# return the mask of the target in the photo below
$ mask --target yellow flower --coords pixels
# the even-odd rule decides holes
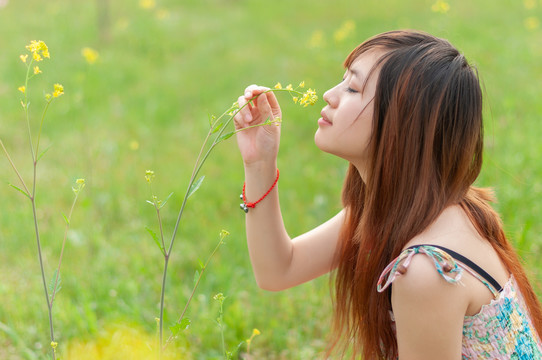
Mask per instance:
[[[99,56],[98,52],[95,50],[89,47],[84,47],[81,51],[81,53],[82,55],[89,64],[94,64],[97,60]]]
[[[26,63],[28,56],[28,54],[24,55],[20,55],[20,58],[23,63]]]
[[[141,8],[149,10],[149,9],[153,9],[156,5],[155,0],[140,0],[139,4]]]
[[[222,294],[224,293],[219,293],[215,295],[214,294],[213,299],[218,301],[222,303],[225,299],[226,297]]]
[[[450,8],[450,6],[446,1],[442,0],[438,0],[432,5],[431,10],[434,12],[441,13],[443,14],[448,12]]]
[[[540,24],[540,22],[538,18],[534,16],[532,16],[527,18],[526,18],[524,22],[524,26],[529,30],[534,30],[538,28]]]
[[[56,348],[58,345],[58,343],[54,341],[53,340],[50,344],[53,349],[57,349]]]
[[[305,87],[305,83],[303,80],[299,85],[300,88],[304,88]]]
[[[33,71],[35,75],[43,72],[38,68],[40,67],[36,66],[35,66],[33,70]]]
[[[282,89],[282,86],[280,82],[279,82],[273,87],[276,89]]]
[[[249,347],[251,343],[255,336],[257,336],[261,334],[259,330],[255,328],[254,327],[252,334],[249,339],[246,339],[246,342]]]
[[[30,51],[32,53],[33,59],[36,61],[40,61],[44,59],[42,58],[50,58],[50,56],[49,51],[47,46],[43,41],[39,40],[40,41],[32,40],[29,45],[26,46],[26,49]]]
[[[340,42],[347,38],[353,31],[355,28],[355,22],[351,20],[346,20],[341,26],[334,34],[334,39],[336,42]]]
[[[323,37],[324,37],[323,31],[319,30],[315,30],[312,34],[307,44],[309,48],[318,48],[324,45],[324,41]]]
[[[129,144],[129,148],[133,151],[135,151],[139,149],[139,142],[136,140],[131,140]]]
[[[17,89],[24,94],[26,91],[26,90],[25,86],[21,86]]]
[[[155,171],[150,170],[146,170],[145,180],[149,183],[151,183],[152,179],[155,177],[154,172]]]
[[[292,98],[295,104],[296,103],[297,103],[299,99],[298,97],[294,97]]]
[[[79,178],[78,180],[77,178],[75,185],[77,186],[72,187],[72,191],[76,194],[78,194],[85,186],[85,179],[81,178]]]
[[[58,97],[64,94],[64,89],[62,85],[57,83],[58,84],[54,84],[54,90],[52,94],[53,97]]]
[[[309,88],[302,96],[302,97],[299,101],[299,105],[303,105],[301,106],[306,107],[309,105],[314,105],[319,97],[316,94],[315,90]]]
[[[289,90],[293,90],[292,84],[288,84],[286,88],[284,89]]]

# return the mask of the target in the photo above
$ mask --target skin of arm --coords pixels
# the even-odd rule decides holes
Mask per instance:
[[[260,202],[246,214],[246,230],[249,253],[254,273],[258,286],[265,290],[278,291],[294,286],[315,278],[332,270],[334,266],[333,262],[340,229],[344,221],[344,210],[320,226],[292,240],[285,229],[280,207],[278,185]],[[248,201],[256,201],[271,187],[277,175],[277,158],[280,136],[280,123],[257,127],[238,132],[237,137],[238,145],[243,158],[245,171],[246,197]],[[233,119],[237,130],[262,123],[269,119],[281,118],[280,107],[273,92],[264,92],[269,89],[251,84],[237,101],[242,108]]]
[[[461,360],[462,331],[465,313],[469,303],[467,287],[463,286],[459,283],[453,284],[449,283],[439,275],[430,259],[423,255],[418,255],[413,258],[407,272],[396,279],[392,287],[392,308],[396,323],[399,360]]]

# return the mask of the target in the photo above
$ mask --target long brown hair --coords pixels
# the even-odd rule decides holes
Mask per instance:
[[[505,236],[499,217],[490,206],[491,192],[471,186],[481,170],[483,145],[482,94],[477,74],[464,57],[447,41],[422,32],[408,31],[394,31],[378,35],[361,44],[346,59],[344,64],[347,69],[357,57],[370,50],[377,49],[384,52],[375,66],[379,71],[374,103],[373,132],[368,146],[369,160],[367,178],[363,181],[357,169],[350,163],[343,190],[343,204],[346,210],[346,220],[341,233],[337,254],[338,268],[335,274],[335,297],[334,336],[330,352],[339,351],[343,356],[350,350],[353,358],[361,354],[365,360],[396,358],[399,352],[389,313],[391,306],[389,290],[377,294],[377,279],[387,264],[400,253],[408,241],[428,227],[446,207],[455,204],[461,206],[481,236],[490,242],[507,268],[514,276],[525,299],[538,334],[542,337],[542,313],[540,305],[517,256]]]

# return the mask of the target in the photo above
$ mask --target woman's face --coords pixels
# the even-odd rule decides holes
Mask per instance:
[[[351,162],[357,168],[361,175],[365,178],[367,159],[367,148],[372,132],[372,122],[374,106],[374,98],[378,76],[378,68],[370,74],[373,66],[383,52],[378,50],[370,50],[357,58],[346,71],[343,81],[325,93],[323,98],[327,103],[321,113],[322,117],[318,121],[319,127],[315,135],[315,143],[323,151],[333,154]]]

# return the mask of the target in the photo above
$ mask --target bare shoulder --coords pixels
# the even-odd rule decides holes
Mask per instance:
[[[462,291],[460,284],[448,282],[438,271],[432,259],[428,256],[421,253],[412,258],[411,262],[405,272],[394,281],[392,291],[392,299],[395,299],[402,303],[413,301],[415,304],[432,305],[439,305],[463,303],[467,303],[464,291]]]
[[[422,254],[412,257],[412,261],[404,273],[395,280],[392,287],[392,309],[396,323],[398,344],[400,359],[414,359],[418,360],[431,359],[459,359],[461,355],[462,331],[465,312],[468,306],[468,297],[465,290],[460,284],[447,282],[437,271],[433,262],[429,257]]]

